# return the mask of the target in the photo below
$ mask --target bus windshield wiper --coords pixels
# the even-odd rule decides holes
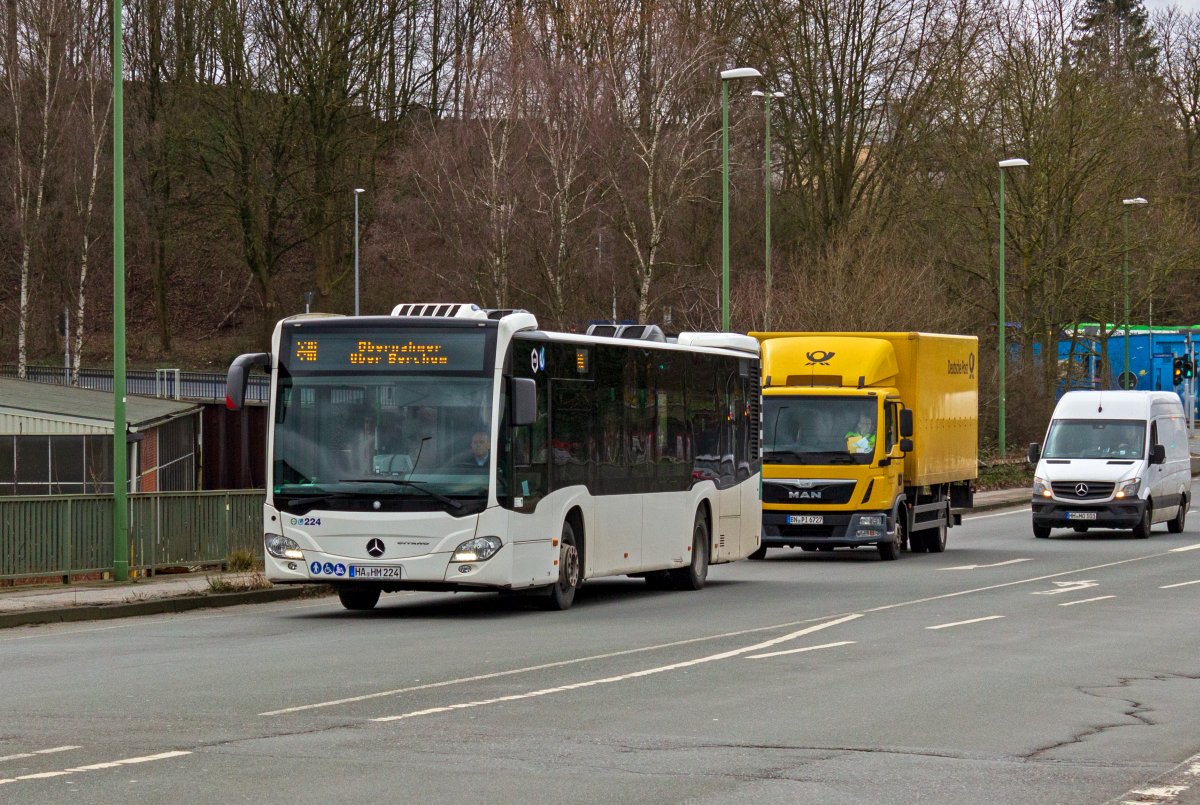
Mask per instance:
[[[320,504],[336,500],[358,497],[357,493],[343,492],[330,492],[317,495],[309,495],[293,496],[287,499],[287,506],[294,507],[302,506],[309,510]]]
[[[429,489],[420,483],[408,480],[388,478],[351,478],[349,479],[340,479],[338,483],[381,483],[407,487],[415,489],[440,502],[459,510],[463,507],[461,503],[437,492]]]

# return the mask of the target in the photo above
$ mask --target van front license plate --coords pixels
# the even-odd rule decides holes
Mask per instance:
[[[402,566],[357,566],[351,565],[349,568],[349,578],[377,579],[397,579],[402,578]]]
[[[820,515],[789,515],[786,522],[790,525],[824,525],[824,518]]]
[[[1067,520],[1097,520],[1097,512],[1067,512]]]

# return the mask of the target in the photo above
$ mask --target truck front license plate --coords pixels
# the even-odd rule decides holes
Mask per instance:
[[[790,525],[824,525],[824,518],[820,515],[789,515],[786,522]]]
[[[349,568],[349,578],[380,579],[397,579],[402,578],[402,566],[359,566],[351,565]]]
[[[1097,520],[1097,512],[1067,512],[1067,520]]]

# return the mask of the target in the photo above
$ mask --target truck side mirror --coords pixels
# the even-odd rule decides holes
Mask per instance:
[[[537,398],[536,383],[533,379],[523,378],[511,378],[511,387],[510,404],[511,408],[509,420],[511,426],[516,427],[533,424],[537,417]]]
[[[1150,465],[1160,465],[1165,463],[1166,458],[1165,447],[1161,444],[1156,444],[1152,446],[1150,454]]]
[[[250,370],[257,367],[268,371],[271,363],[271,353],[249,353],[238,356],[230,365],[227,375],[226,409],[233,411],[241,410],[244,405],[246,388]]]
[[[914,432],[914,426],[913,413],[911,409],[901,409],[899,412],[899,428],[901,437],[912,437]]]
[[[1040,460],[1040,443],[1030,443],[1027,450],[1027,459],[1028,463],[1035,464]]]
[[[900,440],[899,444],[901,451],[907,453],[913,451],[913,442],[911,438],[905,437]]]

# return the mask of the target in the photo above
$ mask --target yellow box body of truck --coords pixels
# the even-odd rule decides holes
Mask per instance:
[[[947,529],[961,519],[957,511],[971,506],[973,480],[977,478],[978,396],[978,341],[976,337],[909,332],[812,333],[806,332],[750,333],[761,342],[763,442],[763,544],[753,558],[761,558],[769,547],[799,547],[810,551],[875,545],[883,559],[896,559],[901,550],[940,552],[945,549]]]

